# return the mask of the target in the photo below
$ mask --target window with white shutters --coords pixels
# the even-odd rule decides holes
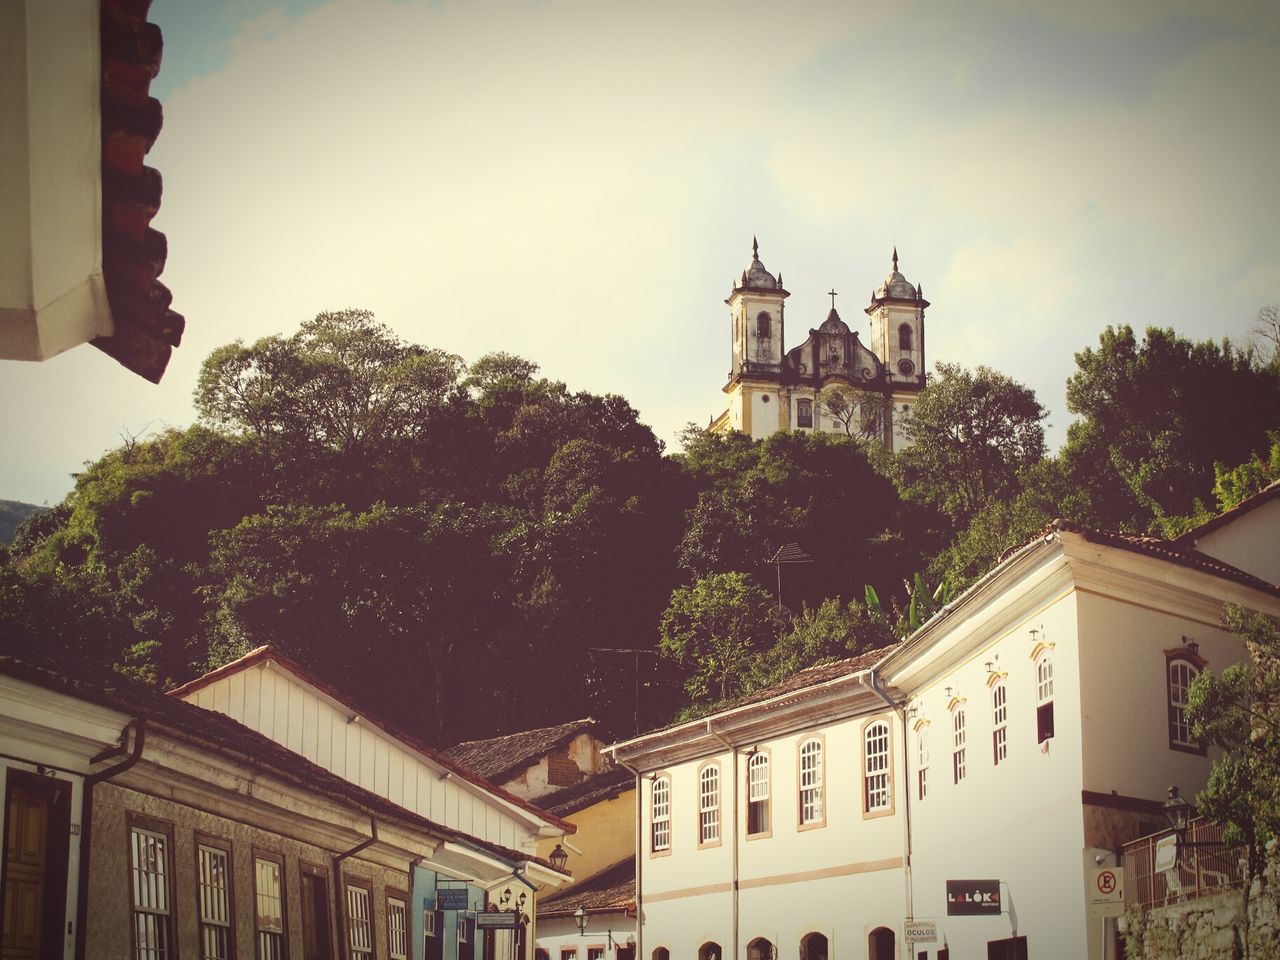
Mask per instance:
[[[1053,703],[1054,681],[1054,671],[1052,658],[1047,654],[1043,654],[1036,660],[1037,680],[1037,743],[1043,743],[1054,736],[1054,712]]]
[[[283,871],[283,859],[265,856],[255,856],[255,935],[257,960],[283,960],[285,953],[285,925]]]
[[[927,795],[929,762],[928,725],[922,723],[917,731],[917,745],[918,753],[917,776],[918,799],[923,800]]]
[[[771,830],[770,797],[771,787],[770,776],[769,753],[758,752],[750,756],[748,763],[748,790],[747,835],[767,834]]]
[[[388,952],[390,960],[407,960],[408,948],[407,913],[406,902],[401,898],[388,896],[387,901],[387,926]]]
[[[966,778],[966,721],[964,707],[956,707],[953,712],[953,783],[958,784]]]
[[[993,761],[996,766],[1007,759],[1008,746],[1007,741],[1007,692],[1005,684],[1002,680],[997,682],[992,686],[993,756]]]

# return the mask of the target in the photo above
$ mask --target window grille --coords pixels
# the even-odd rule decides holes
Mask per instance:
[[[197,846],[198,862],[198,892],[200,931],[200,960],[229,960],[231,953],[230,859],[225,850],[202,844]]]
[[[165,834],[135,827],[130,831],[131,871],[135,956],[136,960],[166,960],[173,955],[171,891],[170,842]]]
[[[255,914],[257,959],[262,960],[283,960],[285,954],[284,937],[284,919],[282,877],[282,866],[278,861],[255,857]]]
[[[387,897],[387,915],[388,949],[390,960],[407,960],[408,947],[407,914],[406,904],[402,899]]]
[[[369,891],[363,888],[347,884],[347,922],[351,960],[363,960],[372,956],[373,944],[371,908]]]

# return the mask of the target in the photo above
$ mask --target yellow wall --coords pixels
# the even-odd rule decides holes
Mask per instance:
[[[567,839],[573,846],[583,851],[582,856],[566,848],[569,855],[567,869],[572,872],[575,884],[634,854],[636,819],[635,790],[629,787],[615,799],[602,801],[564,818],[577,825],[577,833]],[[545,839],[538,843],[537,855],[546,859],[558,840]]]

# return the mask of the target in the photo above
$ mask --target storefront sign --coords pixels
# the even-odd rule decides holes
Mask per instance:
[[[518,925],[518,915],[516,911],[496,911],[494,912],[480,912],[476,914],[476,929],[515,929]]]
[[[998,915],[1002,912],[999,885],[999,879],[983,879],[981,880],[946,880],[947,914],[951,916],[978,915]]]
[[[903,938],[908,943],[920,943],[937,942],[937,922],[930,920],[913,920],[909,919],[904,921],[903,928]]]
[[[436,910],[451,910],[460,911],[468,909],[469,893],[467,887],[437,887]]]

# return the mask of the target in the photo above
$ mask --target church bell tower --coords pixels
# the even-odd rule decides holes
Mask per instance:
[[[779,391],[784,361],[784,301],[790,294],[783,288],[781,275],[775,278],[759,259],[758,243],[753,236],[752,259],[739,277],[735,278],[726,303],[729,307],[731,328],[731,365],[729,380],[724,389],[729,396],[726,426],[760,438],[786,427],[788,414]]]

